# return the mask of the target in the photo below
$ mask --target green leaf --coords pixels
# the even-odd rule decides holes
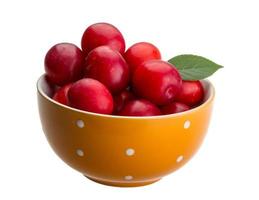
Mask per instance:
[[[218,70],[219,69],[224,67],[213,62],[206,58],[200,56],[185,54],[186,55],[181,55],[174,57],[168,61],[168,62],[172,64],[178,69],[180,74],[181,74],[183,80],[201,80],[206,78],[210,76]]]

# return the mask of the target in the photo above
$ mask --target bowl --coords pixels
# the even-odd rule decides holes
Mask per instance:
[[[204,102],[199,106],[188,111],[176,114],[146,117],[130,117],[99,114],[79,110],[61,104],[51,99],[53,92],[53,88],[48,83],[45,76],[41,76],[37,83],[39,112],[43,130],[50,145],[55,152],[64,162],[90,179],[94,181],[105,185],[127,187],[140,186],[150,184],[173,172],[181,167],[191,159],[200,146],[208,129],[212,108],[214,96],[214,89],[212,85],[209,81],[202,81],[205,92]]]

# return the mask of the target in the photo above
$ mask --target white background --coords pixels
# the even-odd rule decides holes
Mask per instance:
[[[0,200],[17,199],[100,199],[180,199],[259,199],[259,139],[258,122],[259,86],[258,82],[259,54],[259,7],[255,1],[248,0],[242,1],[214,1],[204,0],[188,1],[184,0],[174,1],[121,1],[110,0],[106,1],[93,0],[89,1],[61,1],[47,0],[43,1],[15,0],[1,0],[0,5],[0,127]],[[49,146],[41,129],[37,108],[36,93],[36,80],[44,72],[43,61],[45,53],[53,44],[65,41],[80,44],[81,35],[86,27],[92,23],[101,21],[110,22],[118,27],[124,35],[128,46],[139,41],[149,41],[159,47],[165,60],[173,56],[184,53],[191,53],[201,55],[209,58],[225,67],[210,78],[216,88],[216,98],[213,116],[207,136],[198,154],[186,165],[178,171],[150,186],[135,188],[116,188],[99,185],[86,179],[82,175],[65,165],[54,153]]]

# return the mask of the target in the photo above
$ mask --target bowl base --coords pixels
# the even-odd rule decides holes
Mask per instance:
[[[147,181],[130,182],[120,182],[106,181],[93,178],[91,178],[87,176],[84,176],[90,180],[95,182],[101,184],[109,186],[120,187],[136,187],[148,185],[156,182],[160,180],[160,178],[155,180]]]

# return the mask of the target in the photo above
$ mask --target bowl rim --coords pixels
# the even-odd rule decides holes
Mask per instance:
[[[36,86],[37,84],[37,90],[40,95],[49,101],[49,102],[65,109],[68,109],[75,112],[78,112],[85,115],[91,115],[97,117],[109,118],[118,119],[127,119],[134,120],[139,119],[137,120],[153,119],[157,119],[172,118],[190,114],[191,113],[196,111],[204,107],[205,107],[213,101],[215,96],[215,89],[213,85],[208,79],[200,80],[201,82],[206,83],[207,83],[209,87],[207,88],[210,90],[210,94],[206,101],[204,102],[200,105],[187,111],[182,112],[178,113],[164,115],[150,116],[121,116],[115,115],[103,114],[86,111],[81,110],[64,105],[54,100],[47,95],[42,89],[42,87],[40,83],[45,76],[45,74],[42,74],[37,81]]]

